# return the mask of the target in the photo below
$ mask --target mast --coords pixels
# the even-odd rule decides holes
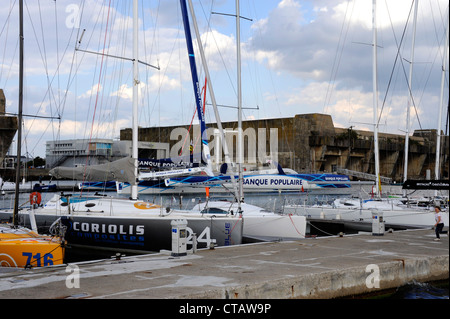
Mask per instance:
[[[237,57],[237,75],[238,107],[238,122],[237,159],[239,179],[238,181],[239,185],[238,188],[239,194],[238,205],[240,211],[240,203],[244,201],[243,190],[243,156],[244,152],[243,147],[242,117],[242,105],[241,70],[241,61],[240,38],[240,5],[239,0],[236,0],[236,35]]]
[[[21,150],[22,128],[23,97],[23,77],[24,73],[23,69],[24,53],[24,42],[23,19],[23,0],[19,0],[19,21],[20,25],[19,30],[20,52],[19,59],[19,90],[18,113],[18,120],[17,143],[17,165],[16,169],[15,190],[15,194],[13,216],[13,223],[14,227],[18,227],[18,207],[19,193],[21,158]]]
[[[203,110],[200,84],[198,78],[194,49],[193,48],[192,39],[186,5],[185,1],[181,0],[180,2],[182,14],[185,33],[187,47],[189,58],[192,79],[195,96],[197,111],[198,118],[200,122],[201,134],[202,149],[202,153],[206,162],[208,169],[212,168],[211,161],[208,141],[207,139],[205,119]]]
[[[415,46],[416,26],[417,18],[418,4],[419,0],[415,0],[415,10],[414,14],[413,33],[412,39],[411,56],[408,85],[409,95],[407,107],[406,122],[405,144],[404,157],[404,165],[403,182],[407,181],[408,169],[409,142],[410,126],[410,107],[412,103],[412,75],[414,59],[414,50]]]
[[[437,137],[436,148],[435,171],[435,178],[437,181],[440,177],[440,158],[441,138],[441,123],[443,107],[444,92],[444,88],[446,68],[447,67],[446,62],[448,58],[447,56],[448,52],[449,38],[449,27],[447,23],[446,37],[446,41],[445,45],[442,65],[441,86],[441,93],[439,111],[438,124]]]
[[[380,184],[379,161],[379,156],[378,133],[378,108],[377,85],[377,40],[376,17],[376,0],[373,0],[373,53],[373,106],[374,130],[374,146],[375,166],[376,184],[377,196],[380,196]]]
[[[138,193],[137,189],[138,163],[138,99],[138,87],[139,83],[138,64],[138,0],[133,0],[133,92],[132,125],[132,157],[134,161],[134,174],[135,178],[131,186],[131,199],[136,200]]]
[[[194,9],[191,0],[188,0],[189,7],[192,18],[194,30],[196,34],[197,41],[199,50],[207,81],[208,88],[210,95],[214,111],[218,129],[219,129],[221,140],[223,141],[222,146],[226,163],[227,163],[230,171],[230,175],[234,190],[236,191],[235,182],[234,171],[232,167],[227,144],[225,140],[225,136],[217,106],[215,95],[213,88],[212,81],[209,73],[209,69],[206,62],[206,59],[198,28]],[[187,15],[186,4],[185,0],[180,0],[181,7],[183,19],[186,19],[185,29],[190,30],[188,17]],[[238,195],[236,192],[235,197],[239,201]]]

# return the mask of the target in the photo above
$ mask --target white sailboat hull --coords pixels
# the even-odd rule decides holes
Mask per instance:
[[[243,232],[244,240],[262,240],[266,241],[283,240],[296,240],[305,238],[306,228],[306,217],[302,216],[297,216],[285,214],[278,214],[266,211],[259,207],[243,203],[241,204],[242,212],[242,217],[244,221]],[[221,213],[236,212],[238,208],[236,203],[225,201],[210,201],[212,202],[202,203],[197,205],[192,209],[199,212],[209,210],[210,215],[214,212],[218,217]]]
[[[372,223],[372,213],[377,212],[383,214],[383,218],[386,225],[407,227],[414,228],[430,228],[434,226],[435,222],[434,209],[420,208],[412,208],[402,207],[388,203],[381,203],[377,206],[375,201],[371,205],[365,204],[362,209],[357,206],[353,206],[347,207],[343,206],[339,207],[319,206],[285,205],[284,212],[307,217],[307,218],[336,220],[364,222]],[[448,212],[442,212],[444,224],[449,226],[449,216]]]
[[[279,215],[273,216],[264,215],[260,216],[252,216],[244,217],[244,224],[243,235],[247,240],[251,239],[270,240],[296,240],[305,238],[306,226],[306,218],[303,216],[299,216]]]
[[[187,220],[188,245],[193,233],[197,234],[198,249],[208,247],[212,243],[218,246],[242,244],[242,220],[239,216],[230,214],[221,216],[215,216],[184,211],[167,210],[149,202],[137,201],[105,196],[92,196],[81,198],[77,197],[69,198],[69,202],[56,194],[52,199],[43,206],[34,210],[37,226],[47,230],[59,218],[67,229],[65,236],[68,244],[106,250],[133,252],[152,252],[164,249],[171,250],[172,230],[171,224],[172,220]],[[26,226],[29,222],[28,212],[22,212],[19,217]],[[7,219],[12,214],[7,212],[0,212],[0,219]]]

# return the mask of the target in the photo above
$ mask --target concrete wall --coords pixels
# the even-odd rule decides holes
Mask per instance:
[[[5,116],[6,104],[6,99],[4,93],[2,89],[0,89],[0,163],[2,162],[6,154],[7,153],[12,142],[18,127],[18,121],[17,117],[9,116]]]
[[[243,130],[247,136],[245,142],[245,163],[252,152],[252,147],[256,147],[258,155],[265,152],[266,157],[270,157],[270,148],[274,148],[273,139],[276,134],[277,159],[283,167],[291,168],[301,173],[332,172],[339,168],[344,168],[374,175],[373,132],[334,127],[333,121],[330,115],[314,113],[297,115],[292,118],[262,119],[243,122]],[[410,148],[408,166],[408,178],[425,178],[427,168],[432,171],[430,176],[434,177],[434,168],[436,148],[436,130],[416,131],[410,138]],[[404,136],[400,135],[379,133],[380,165],[381,175],[399,182],[403,180],[404,144]],[[140,128],[139,133],[140,141],[148,141],[169,143],[170,147],[179,149],[183,141],[183,137],[171,135],[176,129],[187,132],[188,126],[173,126],[156,128]],[[449,137],[442,137],[441,151],[443,167],[440,176],[448,176],[448,169]],[[208,133],[212,157],[214,158],[214,135],[213,130],[217,127],[215,123],[208,123]],[[120,140],[131,140],[131,129],[121,130]],[[223,122],[224,129],[237,131],[237,122]],[[235,155],[236,145],[235,138],[227,138],[231,152]],[[257,140],[255,146],[248,143],[250,132],[254,132]],[[185,144],[189,145],[190,140],[195,140],[192,131]],[[259,156],[259,164],[264,156]]]

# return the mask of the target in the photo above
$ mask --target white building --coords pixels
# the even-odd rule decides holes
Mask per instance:
[[[92,165],[103,164],[109,162],[128,156],[132,155],[132,146],[131,141],[124,141],[108,139],[78,139],[74,140],[46,141],[46,168],[49,169],[59,166],[72,167],[83,165]],[[169,143],[139,142],[138,146],[139,150],[139,158],[163,158],[169,155]]]

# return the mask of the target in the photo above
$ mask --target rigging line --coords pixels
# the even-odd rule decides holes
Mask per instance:
[[[82,123],[84,123],[84,129],[82,130],[84,133],[84,139],[90,139],[87,137],[91,131],[88,127],[93,101],[95,94],[95,87],[100,83],[96,83],[96,79],[99,61],[101,61],[102,56],[98,56],[95,61],[94,72],[92,79],[92,84],[89,91],[89,101],[88,106],[89,104],[88,110],[86,113],[86,120]],[[101,3],[99,9],[103,14],[97,14],[98,18],[94,27],[95,28],[100,20],[100,35],[102,31],[102,23],[105,18],[105,11],[104,7]],[[101,42],[101,37],[99,35],[97,45],[99,51],[102,45]],[[92,32],[90,38],[91,40],[95,32]]]
[[[98,78],[96,97],[93,116],[92,121],[90,135],[89,142],[89,146],[90,144],[92,139],[92,135],[94,126],[96,111],[98,103],[99,92],[100,90],[100,85],[104,60],[104,56],[102,56],[101,61],[99,75],[99,80]],[[107,18],[106,23],[104,40],[103,47],[103,52],[105,52],[105,49],[108,31],[109,22],[111,6],[111,0],[109,0],[109,4],[107,14]],[[86,159],[86,164],[84,168],[83,181],[84,183],[86,177],[87,167],[89,156],[87,156]],[[80,191],[80,197],[81,195],[83,190]]]
[[[393,67],[392,68],[388,84],[383,101],[380,113],[379,115],[377,114],[378,117],[376,123],[373,124],[375,125],[379,125],[385,104],[392,80],[393,75],[397,62],[400,56],[400,59],[401,63],[406,79],[407,77],[400,51],[406,32],[408,22],[410,18],[412,12],[414,1],[412,1],[410,9],[407,20],[405,24],[400,42],[400,45],[397,41],[394,30],[393,29],[393,34],[397,47],[397,52]],[[391,23],[391,27],[392,29],[393,25],[389,10],[387,10],[388,14]],[[414,101],[411,93],[411,98],[414,106]],[[388,9],[388,6],[385,0],[386,6]]]
[[[58,64],[57,69],[55,72],[55,73],[52,78],[52,79],[49,84],[49,88],[48,88],[46,93],[44,97],[44,101],[45,99],[47,94],[49,94],[49,90],[56,76],[56,73],[59,72],[59,69],[61,65],[62,61],[61,60]],[[67,51],[67,49],[69,45],[69,43],[68,44],[63,54],[63,58],[64,57]],[[69,38],[69,42],[72,37],[73,35],[73,29]]]
[[[157,26],[159,21],[159,15],[160,11],[161,1],[157,2],[155,17],[151,14],[150,15],[151,20],[154,25],[151,42],[150,56],[152,56],[154,50],[159,53],[159,30]],[[151,121],[152,115],[158,100],[158,106],[159,114],[158,119],[160,122],[160,95],[159,97],[160,90],[160,86],[158,89],[158,93],[154,100],[153,107],[151,107],[150,91],[148,82],[146,87],[147,103],[147,107],[145,108],[148,114],[147,117],[148,126],[151,126]],[[145,19],[143,19],[144,39],[144,48],[147,56],[147,42],[145,34],[146,34],[145,29]],[[160,70],[160,62],[158,56],[157,59],[158,70]],[[146,78],[149,79],[149,71],[146,67]],[[160,133],[158,133],[158,140],[160,143]],[[160,125],[158,125],[159,129],[160,131]],[[144,7],[142,11],[144,13]],[[177,14],[179,10],[176,10]],[[153,10],[150,11],[153,13]],[[157,75],[160,77],[160,74]]]
[[[83,137],[85,138],[88,133],[87,125],[88,125],[89,120],[88,120],[92,103],[93,94],[93,90],[95,86],[95,71],[92,79],[92,83],[89,96],[88,109],[86,113],[86,119],[87,120],[83,121],[84,125],[84,129],[80,130],[84,133]],[[83,61],[86,55],[84,52],[78,65],[70,82],[67,87],[68,88],[70,87],[75,79],[79,69],[81,68],[82,64]],[[96,19],[93,27],[94,31],[99,23],[100,19],[104,17],[100,14],[97,14],[97,18]],[[87,42],[87,46],[89,46],[93,38],[94,32],[92,32]],[[81,17],[84,14],[85,2],[83,2],[83,5],[81,11]],[[94,70],[97,70],[98,60],[100,59],[96,59],[95,63]],[[99,41],[98,46],[100,46],[100,42],[101,40],[99,37]],[[64,103],[64,107],[63,110],[64,112],[65,105]],[[93,10],[94,13],[97,10]],[[68,92],[68,89],[65,91]],[[103,9],[98,9],[101,10]]]
[[[117,84],[120,92],[123,88],[121,85],[124,73],[124,63],[122,62],[116,61],[114,69],[113,78],[117,79]],[[110,121],[112,127],[111,132],[115,132],[116,126],[117,117],[119,112],[119,107],[121,99],[121,95],[120,93],[116,95],[114,112],[112,112],[113,116]],[[126,48],[127,36],[128,24],[124,23],[126,22],[131,23],[128,20],[123,22],[124,26],[121,27],[122,32],[121,39],[123,39],[121,50],[121,56],[125,56]],[[123,7],[123,11],[126,12],[126,16],[128,16],[130,11],[130,6],[128,6],[128,12],[124,3]],[[127,77],[127,81],[125,83],[128,81],[129,77]],[[119,45],[117,49],[119,51]],[[144,40],[145,42],[145,37]]]
[[[47,84],[50,91],[52,91],[51,88],[48,71],[48,66],[46,56],[45,47],[45,43],[43,40],[44,55],[41,49],[41,46],[38,40],[38,38],[30,12],[27,4],[25,1],[25,6],[29,17],[31,26],[35,37],[39,53],[43,62],[47,79]],[[51,98],[51,94],[49,94],[49,100],[50,110],[52,107]],[[42,102],[37,111],[38,114],[43,106]],[[40,1],[38,1],[39,11],[40,13]],[[30,131],[29,131],[25,134],[25,138],[27,137]],[[42,18],[41,20],[41,31],[42,29]],[[55,99],[55,104],[57,104],[56,101]],[[43,35],[43,30],[42,32],[42,37]],[[52,114],[52,110],[50,113]]]
[[[431,75],[433,71],[433,67],[437,60],[438,56],[441,56],[441,51],[439,50],[437,50],[433,60],[432,65],[429,70],[428,75],[426,78],[424,85],[424,87],[420,98],[420,102],[422,100],[423,96],[425,93],[425,88],[426,88],[431,77]],[[436,31],[437,29],[436,22],[435,24],[434,14],[431,3],[430,2],[430,7],[432,14],[433,19],[433,23],[435,31],[436,42],[440,47],[440,41]],[[416,112],[416,117],[419,122],[420,122],[419,116],[417,110]]]
[[[178,66],[179,70],[178,75],[180,84],[183,82],[182,79],[182,55],[182,50],[181,41],[178,41]],[[181,109],[181,118],[183,123],[185,118],[183,103],[181,102],[184,100],[184,96],[183,87],[181,84],[179,92]],[[181,11],[180,4],[177,0],[177,19],[178,25],[177,23],[177,28],[179,31],[182,27],[182,19],[180,16]],[[179,38],[179,32],[176,37]],[[160,138],[160,131],[158,135]]]
[[[57,61],[58,65],[60,63],[59,52],[59,41],[58,18],[56,1],[54,1],[54,6],[55,20],[55,24],[56,44],[56,49]],[[61,102],[60,89],[60,76],[59,67],[57,71],[57,75],[58,91],[57,89],[58,97],[58,104],[59,106]]]
[[[146,84],[144,88],[144,93],[143,91],[144,96],[140,97],[142,98],[142,103],[144,106],[144,102],[146,99],[147,103],[147,107],[149,104],[149,88],[148,83],[149,73],[147,69],[145,69],[146,78]],[[143,37],[143,41],[144,55],[146,58],[148,54],[147,50],[146,32],[146,23],[145,14],[143,14],[142,17],[142,27],[144,36]],[[146,112],[147,114],[148,108],[146,107],[142,107],[141,112],[143,114],[140,118],[145,119],[147,118]],[[145,12],[144,3],[144,1],[141,1],[141,12]],[[151,15],[150,18],[151,20]]]
[[[254,100],[255,100],[257,106],[255,110],[259,111],[259,107],[258,105],[260,102],[259,97],[261,93],[261,77],[258,72],[259,70],[257,61],[256,54],[253,50],[252,55],[253,59],[247,59],[244,66],[248,70],[246,74],[248,75],[250,79],[249,82],[251,86]],[[250,13],[254,6],[250,7],[249,3],[248,3],[247,11]],[[256,15],[256,10],[251,13]],[[243,110],[243,116],[245,113]],[[247,109],[252,109],[251,107]],[[246,94],[249,95],[251,94]]]
[[[47,66],[46,66],[44,57],[43,57],[41,49],[33,22],[29,11],[27,3],[25,3],[25,6],[27,10],[30,20],[33,31],[35,36],[36,42],[38,46],[39,52],[41,56],[42,61],[43,60],[47,75],[48,73]],[[28,146],[26,142],[27,140],[28,135],[30,132],[36,117],[34,117],[31,123],[30,128],[24,135],[25,147],[27,148]],[[36,143],[35,147],[33,148],[32,152],[34,152],[34,149],[38,146],[36,145],[40,143]],[[43,134],[42,134],[38,141],[40,141],[42,138]],[[23,127],[25,132],[25,126],[23,122]],[[51,100],[50,94],[49,96],[50,100]],[[41,103],[41,106],[38,108],[40,109],[42,105]],[[47,130],[43,131],[46,132],[46,131]],[[48,130],[48,125],[47,128]]]
[[[41,103],[42,106],[42,104],[46,98],[47,94],[49,94],[51,86],[56,76],[56,73],[59,72],[59,69],[61,65],[62,61],[58,61],[60,62],[57,65],[57,69],[50,82],[46,92]],[[69,38],[69,41],[64,51],[63,56],[63,57],[66,55],[68,47],[69,47],[70,39],[72,38],[73,34],[73,29]],[[65,97],[67,96],[68,90],[66,90]],[[29,132],[30,131],[28,131],[25,136],[28,136]],[[61,114],[61,112],[60,111],[59,114],[59,118]],[[45,134],[42,134],[41,139],[42,137]],[[54,133],[53,131],[53,135],[54,137]],[[46,131],[47,130],[43,131],[46,132]]]
[[[11,6],[11,0],[10,2],[10,8],[11,8],[7,18],[5,22],[5,24],[0,33],[0,39],[5,27],[8,26],[6,32],[5,40],[5,44],[3,52],[3,56],[1,64],[0,77],[0,83],[1,81],[1,80],[3,72],[3,68],[6,55],[7,43],[9,31],[10,22],[9,18],[11,14],[12,10],[15,5],[15,0],[13,6]]]
[[[186,135],[179,153],[179,156],[183,155],[182,154],[187,140],[190,136],[190,132],[197,112],[197,108],[195,108],[194,111],[194,113],[189,126],[188,130],[188,134],[186,134]],[[203,112],[205,115],[205,106],[206,106],[205,102],[207,86],[207,80],[205,76],[205,83],[201,91],[201,93],[203,93]],[[199,135],[193,145],[193,150],[191,151],[195,150],[197,144],[200,138],[200,135]]]
[[[3,86],[4,87],[6,87],[7,83],[11,73],[13,65],[14,59],[15,55],[16,57],[17,50],[19,46],[19,38],[17,38],[16,43],[15,50],[14,48],[14,53],[12,55],[11,62],[9,68],[8,73],[6,77],[5,82]]]
[[[103,120],[101,116],[104,103],[103,104],[104,95],[102,94],[100,103],[99,118],[97,121],[97,126],[95,129],[95,134],[94,131],[95,115],[97,112],[98,103],[99,87],[104,91],[106,90],[106,73],[108,61],[103,62],[104,57],[109,57],[108,53],[101,56],[102,58],[100,66],[99,78],[97,84],[96,100],[95,103],[94,112],[91,129],[90,128],[89,144],[90,146],[94,133],[97,138],[100,131],[101,131],[102,121]],[[110,16],[111,6],[109,6],[108,11],[107,22],[105,28],[105,35],[103,45],[103,51],[107,47],[106,43],[108,36],[108,25],[111,20],[111,26],[115,20],[115,16]],[[112,33],[110,32],[107,52],[109,52],[111,41]],[[117,9],[113,12],[116,14],[120,11]],[[101,42],[101,37],[99,37],[99,47]],[[88,162],[89,154],[85,161]],[[83,178],[86,178],[86,173],[85,173]],[[102,69],[105,69],[104,75]],[[103,82],[101,80],[103,73]],[[95,75],[92,80],[95,81]],[[95,84],[91,87],[94,88]],[[85,167],[88,165],[86,163]],[[125,36],[122,38],[126,38]],[[91,98],[90,104],[92,100]],[[105,175],[107,174],[105,171]]]
[[[164,72],[161,76],[161,73],[158,73],[159,77],[158,84],[158,90],[157,88],[158,95],[157,93],[154,100],[153,107],[151,113],[153,113],[154,109],[158,103],[159,113],[160,114],[160,95],[164,79],[166,78],[166,75],[169,71],[169,65],[175,50],[176,44],[177,46],[177,41],[174,41],[172,48],[169,55],[167,64],[164,69]],[[180,30],[178,30],[177,37],[177,39],[180,33]],[[161,116],[160,115],[159,117],[159,122],[161,118]],[[158,125],[159,128],[162,125]]]
[[[0,32],[0,37],[1,37],[3,33],[6,26],[7,24],[8,26],[8,31],[9,29],[9,21],[12,11],[14,8],[17,0],[15,0],[12,6],[10,6],[10,9],[7,17],[1,31]]]
[[[67,100],[67,95],[72,82],[73,81],[75,80],[76,74],[72,77],[72,73],[74,68],[78,60],[76,55],[76,51],[74,49],[72,56],[71,62],[70,69],[68,76],[67,84],[64,97],[64,102],[62,107],[62,111],[60,114],[64,111],[66,102]],[[77,113],[77,101],[78,87],[78,83],[76,80],[75,85],[75,118],[74,122],[76,123]],[[85,4],[84,0],[83,0],[81,6],[82,7],[78,14],[80,14],[79,19],[80,25],[81,23],[84,11],[84,4]],[[77,34],[75,40],[75,49],[77,46],[77,42],[79,38],[80,28],[77,29]],[[76,135],[76,129],[77,125],[75,123],[74,128],[75,137]],[[62,126],[61,125],[61,119],[59,122],[59,126]],[[59,133],[60,131],[60,127],[59,128]],[[70,41],[67,42],[70,43]]]
[[[45,67],[47,81],[47,85],[50,86],[50,80],[48,70],[48,65],[46,48],[45,43],[43,26],[43,22],[41,9],[40,0],[38,0],[38,5],[40,21],[41,32],[43,48],[44,57],[43,60]],[[52,103],[51,105],[52,100],[50,94],[49,94],[50,114],[53,114],[52,109]],[[55,99],[54,93],[53,95],[53,99]],[[56,101],[55,100],[55,105],[57,105]],[[28,10],[28,5],[27,7],[27,12]],[[41,108],[42,104],[41,105],[39,109]],[[31,17],[30,15],[30,19],[31,21]],[[34,27],[33,25],[33,29],[34,31]]]
[[[105,95],[106,94],[102,94],[101,97],[100,109],[99,114],[98,124],[96,130],[95,136],[98,137],[105,122],[104,113],[105,115],[105,105],[109,105],[109,103],[104,103]],[[107,84],[112,83],[112,80],[108,83],[107,82],[107,78],[106,76],[110,61],[111,60],[107,59],[105,61],[103,81],[103,88],[107,88],[108,86]],[[113,26],[116,19],[117,14],[120,10],[116,8],[111,12],[115,15],[110,17],[111,25],[112,26]],[[113,32],[109,32],[108,44],[106,45],[107,49],[107,53],[109,53],[111,46],[111,42],[113,34]],[[106,101],[108,102],[111,97],[108,95],[106,95]],[[106,58],[110,54],[105,54]],[[114,72],[113,70],[113,74],[115,71],[115,67],[113,66]],[[118,7],[119,3],[117,3]],[[105,31],[108,32],[108,30]]]
[[[411,99],[412,104],[414,108],[415,112],[418,122],[420,128],[422,129],[422,128],[419,117],[418,118],[418,113],[414,97],[411,88],[411,83],[412,79],[408,79],[407,73],[405,69],[403,61],[404,59],[402,58],[400,59],[403,72],[403,73],[405,77],[408,89],[408,93]],[[405,31],[406,33],[406,28],[410,17],[409,15],[406,23],[405,26]],[[412,2],[410,14],[412,11],[412,7],[414,3],[414,1],[418,1],[417,0],[413,0]],[[395,36],[395,34],[393,31],[394,35],[394,39],[396,40],[396,44],[397,44],[397,40]],[[402,36],[401,42],[403,42],[403,38]],[[400,51],[400,48],[401,44],[400,44],[399,49]],[[391,22],[391,26],[392,28],[392,24]],[[389,10],[388,13],[389,15]]]
[[[75,76],[72,77],[72,75],[74,67],[74,63],[76,63],[76,57],[75,52],[72,56],[72,59],[69,74],[68,73],[67,87],[64,96],[62,108],[62,111],[59,112],[59,118],[57,132],[57,136],[55,136],[55,130],[52,130],[53,138],[56,141],[60,139],[61,126],[62,124],[61,120],[61,116],[64,111],[67,100],[67,96],[69,91],[69,88],[75,79]],[[67,52],[70,43],[74,32],[73,28],[68,42],[65,50],[63,56],[64,57]],[[46,133],[51,124],[51,122],[43,132],[39,140],[41,140]],[[83,14],[84,4],[84,0],[82,2],[82,8],[80,17],[80,21]],[[52,83],[55,77],[55,75],[54,75],[50,84]],[[79,34],[79,30],[78,29],[77,35]],[[81,66],[78,66],[77,71],[78,69]],[[77,40],[78,39],[78,35],[76,39]],[[49,92],[47,91],[46,95]],[[59,69],[60,65],[58,65]],[[76,129],[76,125],[74,128]],[[45,95],[44,98],[45,100]]]
[[[273,76],[273,74],[269,68],[267,72],[270,80],[270,83],[272,87],[274,92],[273,94],[275,103],[278,109],[279,115],[282,116],[281,108],[280,105],[277,91],[277,87],[275,86],[275,82]],[[282,127],[282,135],[284,135],[284,141],[287,146],[288,151],[292,154],[296,155],[292,151],[289,140],[288,139],[288,135],[283,133],[285,131],[283,125]],[[257,31],[260,37],[263,42],[264,45],[265,43],[265,38],[262,36],[262,32],[260,28],[256,28]],[[256,11],[257,13],[256,6],[254,6],[255,10],[254,9],[255,15],[256,16],[257,16]],[[294,167],[290,167],[295,170],[295,160],[294,162]],[[254,19],[258,21],[260,19]]]
[[[231,77],[230,73],[225,62],[225,60],[222,53],[220,49],[216,38],[213,31],[210,28],[210,24],[208,24],[208,28],[212,31],[210,32],[216,46],[217,52],[218,52],[223,65],[226,73],[228,77],[229,81],[235,95],[237,96],[237,92],[235,87],[234,86],[233,82],[234,82]]]
[[[156,27],[158,23],[159,19],[160,3],[160,1],[158,1],[158,5],[156,11],[156,15],[154,23],[153,36],[150,46],[150,56],[154,55],[153,54],[153,50],[157,51],[158,53],[159,49],[155,47],[158,42],[156,40],[157,36],[157,32],[158,28]],[[145,33],[146,33],[145,24],[145,19],[146,15],[142,14],[143,27],[144,37],[144,48],[146,53],[147,51],[147,43]],[[145,12],[144,7],[144,1],[142,1],[142,12]],[[159,70],[159,61],[157,58],[157,65],[158,65],[157,69]],[[150,17],[152,17],[151,14]]]
[[[354,9],[355,5],[355,1],[353,4],[345,33],[344,40],[343,38],[342,44],[339,55],[338,54],[339,47],[341,42],[342,35],[348,14],[350,0],[347,2],[347,6],[345,14],[340,33],[338,45],[336,49],[335,58],[333,62],[332,71],[330,75],[330,80],[331,84],[327,87],[327,91],[324,103],[324,113],[326,113],[327,106],[330,102],[331,98],[331,94],[330,90],[332,90],[336,81],[337,76],[339,67],[346,41],[350,24],[350,20],[353,14]],[[337,65],[335,68],[336,62],[337,59]],[[332,75],[334,71],[334,76]]]

